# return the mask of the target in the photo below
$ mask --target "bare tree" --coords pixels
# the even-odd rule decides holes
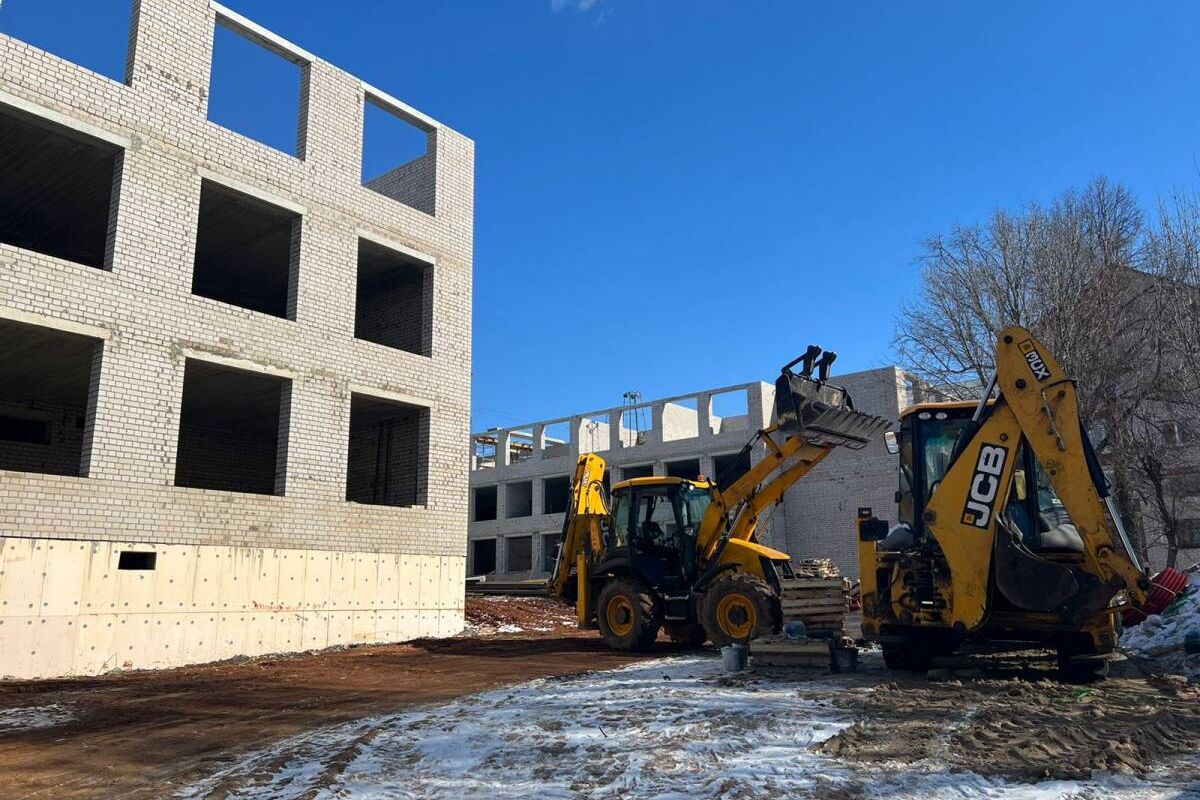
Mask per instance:
[[[1048,206],[1033,204],[1019,213],[995,212],[985,226],[959,227],[926,240],[920,260],[923,282],[919,296],[902,307],[894,343],[904,365],[949,396],[976,397],[992,369],[997,332],[1012,323],[1026,326],[1042,339],[1077,382],[1085,424],[1100,434],[1098,444],[1114,479],[1116,500],[1143,550],[1148,546],[1138,511],[1148,505],[1159,508],[1158,497],[1169,499],[1168,466],[1156,460],[1155,411],[1179,396],[1175,343],[1188,334],[1170,332],[1164,322],[1164,309],[1174,301],[1157,274],[1168,269],[1146,270],[1142,245],[1153,241],[1135,199],[1124,187],[1099,177],[1081,190],[1066,192]],[[1200,240],[1200,214],[1194,204],[1190,216],[1175,215],[1171,246],[1193,255]],[[1177,551],[1172,527],[1167,550]],[[1197,320],[1180,318],[1180,328]]]

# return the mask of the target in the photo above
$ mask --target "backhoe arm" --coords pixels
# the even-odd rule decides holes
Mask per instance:
[[[579,624],[586,625],[591,615],[587,567],[589,554],[602,552],[604,545],[601,523],[609,517],[602,483],[606,465],[603,458],[593,453],[580,455],[571,483],[571,496],[560,539],[561,544],[552,574],[546,583],[549,596],[570,601],[573,592]]]

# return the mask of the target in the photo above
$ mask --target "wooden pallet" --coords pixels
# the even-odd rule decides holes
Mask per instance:
[[[829,640],[809,639],[791,640],[784,636],[774,636],[757,639],[750,643],[750,654],[754,670],[781,671],[804,669],[815,669],[830,670],[832,666],[832,655],[834,643]]]
[[[847,608],[846,581],[842,577],[831,576],[827,577],[801,577],[780,581],[783,592],[781,608],[784,623],[797,620],[814,629],[841,631],[844,627],[844,619]]]

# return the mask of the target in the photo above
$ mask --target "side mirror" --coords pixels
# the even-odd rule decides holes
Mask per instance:
[[[899,454],[900,447],[896,433],[897,432],[889,430],[884,433],[884,440],[885,446],[888,452],[893,455]]]

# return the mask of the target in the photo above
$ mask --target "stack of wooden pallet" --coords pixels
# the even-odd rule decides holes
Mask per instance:
[[[836,566],[827,559],[813,559],[799,562],[796,569],[797,577],[783,580],[781,587],[782,616],[784,625],[795,620],[803,622],[808,629],[818,631],[829,631],[838,636],[842,635],[847,607],[848,582],[840,576]]]
[[[833,642],[829,640],[807,638],[796,640],[789,639],[782,635],[777,635],[755,639],[749,644],[753,670],[771,673],[785,672],[798,669],[811,669],[830,670],[833,666],[832,652]]]

